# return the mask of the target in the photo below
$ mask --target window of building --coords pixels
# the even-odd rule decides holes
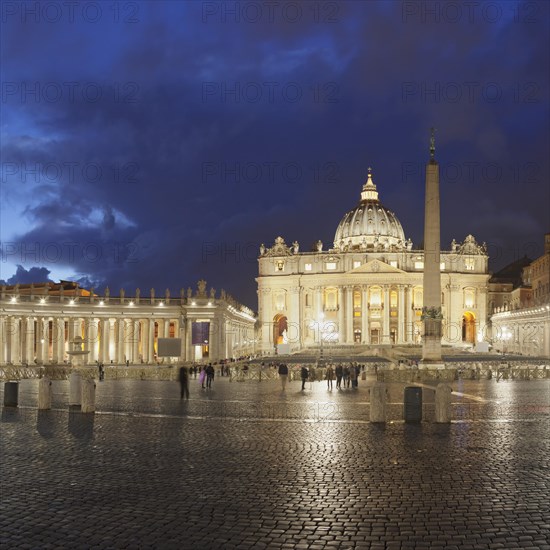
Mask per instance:
[[[395,260],[393,260],[389,262],[392,267],[397,268],[398,266],[398,262]]]
[[[414,265],[415,269],[423,269],[424,267],[424,262],[418,260],[414,262]]]
[[[376,307],[380,307],[381,305],[381,289],[377,288],[374,288],[370,290],[370,295],[369,304],[372,306]]]
[[[285,308],[285,296],[284,292],[278,292],[275,296],[275,306],[277,310],[284,310]]]
[[[475,291],[472,289],[465,289],[464,292],[464,307],[469,308],[475,307]]]
[[[326,262],[325,265],[326,270],[335,270],[336,268],[336,263],[334,262]]]
[[[284,261],[282,260],[278,260],[276,263],[276,271],[284,271]]]
[[[468,270],[474,270],[475,266],[475,259],[473,258],[465,258],[465,269]]]
[[[328,310],[332,310],[336,309],[337,305],[337,290],[335,289],[327,289],[325,292],[325,309]]]
[[[312,271],[312,264],[310,263],[306,263],[304,267],[305,271]]]
[[[440,271],[444,271],[445,269],[445,262],[441,262],[440,265]]]
[[[361,266],[361,261],[353,261],[353,268],[355,269]]]
[[[357,290],[356,289],[353,293],[353,305],[354,309],[356,309],[360,310],[361,308],[361,292]]]

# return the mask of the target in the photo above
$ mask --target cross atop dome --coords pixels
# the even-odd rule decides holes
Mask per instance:
[[[371,201],[378,201],[378,194],[376,186],[372,180],[372,169],[370,166],[368,169],[368,175],[367,182],[363,186],[361,194],[361,200],[364,201],[370,200]]]

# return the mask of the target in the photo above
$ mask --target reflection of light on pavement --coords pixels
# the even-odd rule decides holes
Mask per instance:
[[[457,395],[461,397],[465,397],[465,398],[484,403],[488,403],[494,401],[494,400],[484,398],[470,394],[452,390],[452,395]],[[416,383],[415,385],[428,389],[435,391],[436,387],[428,385],[419,383]]]

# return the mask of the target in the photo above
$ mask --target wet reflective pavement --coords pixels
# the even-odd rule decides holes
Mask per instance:
[[[0,548],[167,548],[550,548],[550,380],[514,381],[469,381],[453,383],[453,424],[433,424],[433,390],[424,388],[424,422],[416,425],[401,422],[404,384],[389,384],[390,422],[380,425],[369,424],[369,387],[375,379],[360,380],[358,390],[327,391],[326,382],[308,383],[303,393],[300,382],[290,382],[285,393],[275,381],[232,382],[216,376],[212,390],[202,390],[197,380],[191,379],[191,400],[180,401],[178,383],[123,380],[97,382],[96,414],[68,411],[68,382],[53,382],[53,410],[37,411],[38,380],[20,382],[18,409],[3,408],[0,425]]]

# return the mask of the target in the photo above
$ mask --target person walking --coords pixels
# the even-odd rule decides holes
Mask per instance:
[[[181,366],[179,370],[180,395],[181,400],[185,396],[188,401],[189,397],[189,373],[187,367]]]
[[[341,364],[337,364],[335,371],[336,377],[336,387],[337,389],[341,389],[341,385],[343,373],[343,368]]]
[[[328,390],[332,390],[333,388],[334,371],[334,367],[330,364],[329,364],[326,369],[326,373],[327,387]]]
[[[349,369],[350,375],[349,377],[351,381],[351,385],[353,389],[357,387],[357,371],[356,366],[352,364]]]
[[[199,382],[203,390],[205,387],[204,382],[205,384],[206,372],[206,367],[204,366],[200,366]]]
[[[215,375],[214,367],[213,367],[212,363],[208,363],[210,364],[206,367],[206,387],[210,389],[211,389],[213,380]]]
[[[286,364],[282,363],[280,363],[278,368],[278,372],[280,379],[281,383],[282,391],[285,391],[288,378],[288,368]]]
[[[304,364],[301,369],[302,391],[306,390],[305,389],[305,384],[308,379],[309,376],[309,372],[306,366]]]
[[[347,365],[343,367],[343,375],[344,387],[349,388],[350,378],[350,369]]]

